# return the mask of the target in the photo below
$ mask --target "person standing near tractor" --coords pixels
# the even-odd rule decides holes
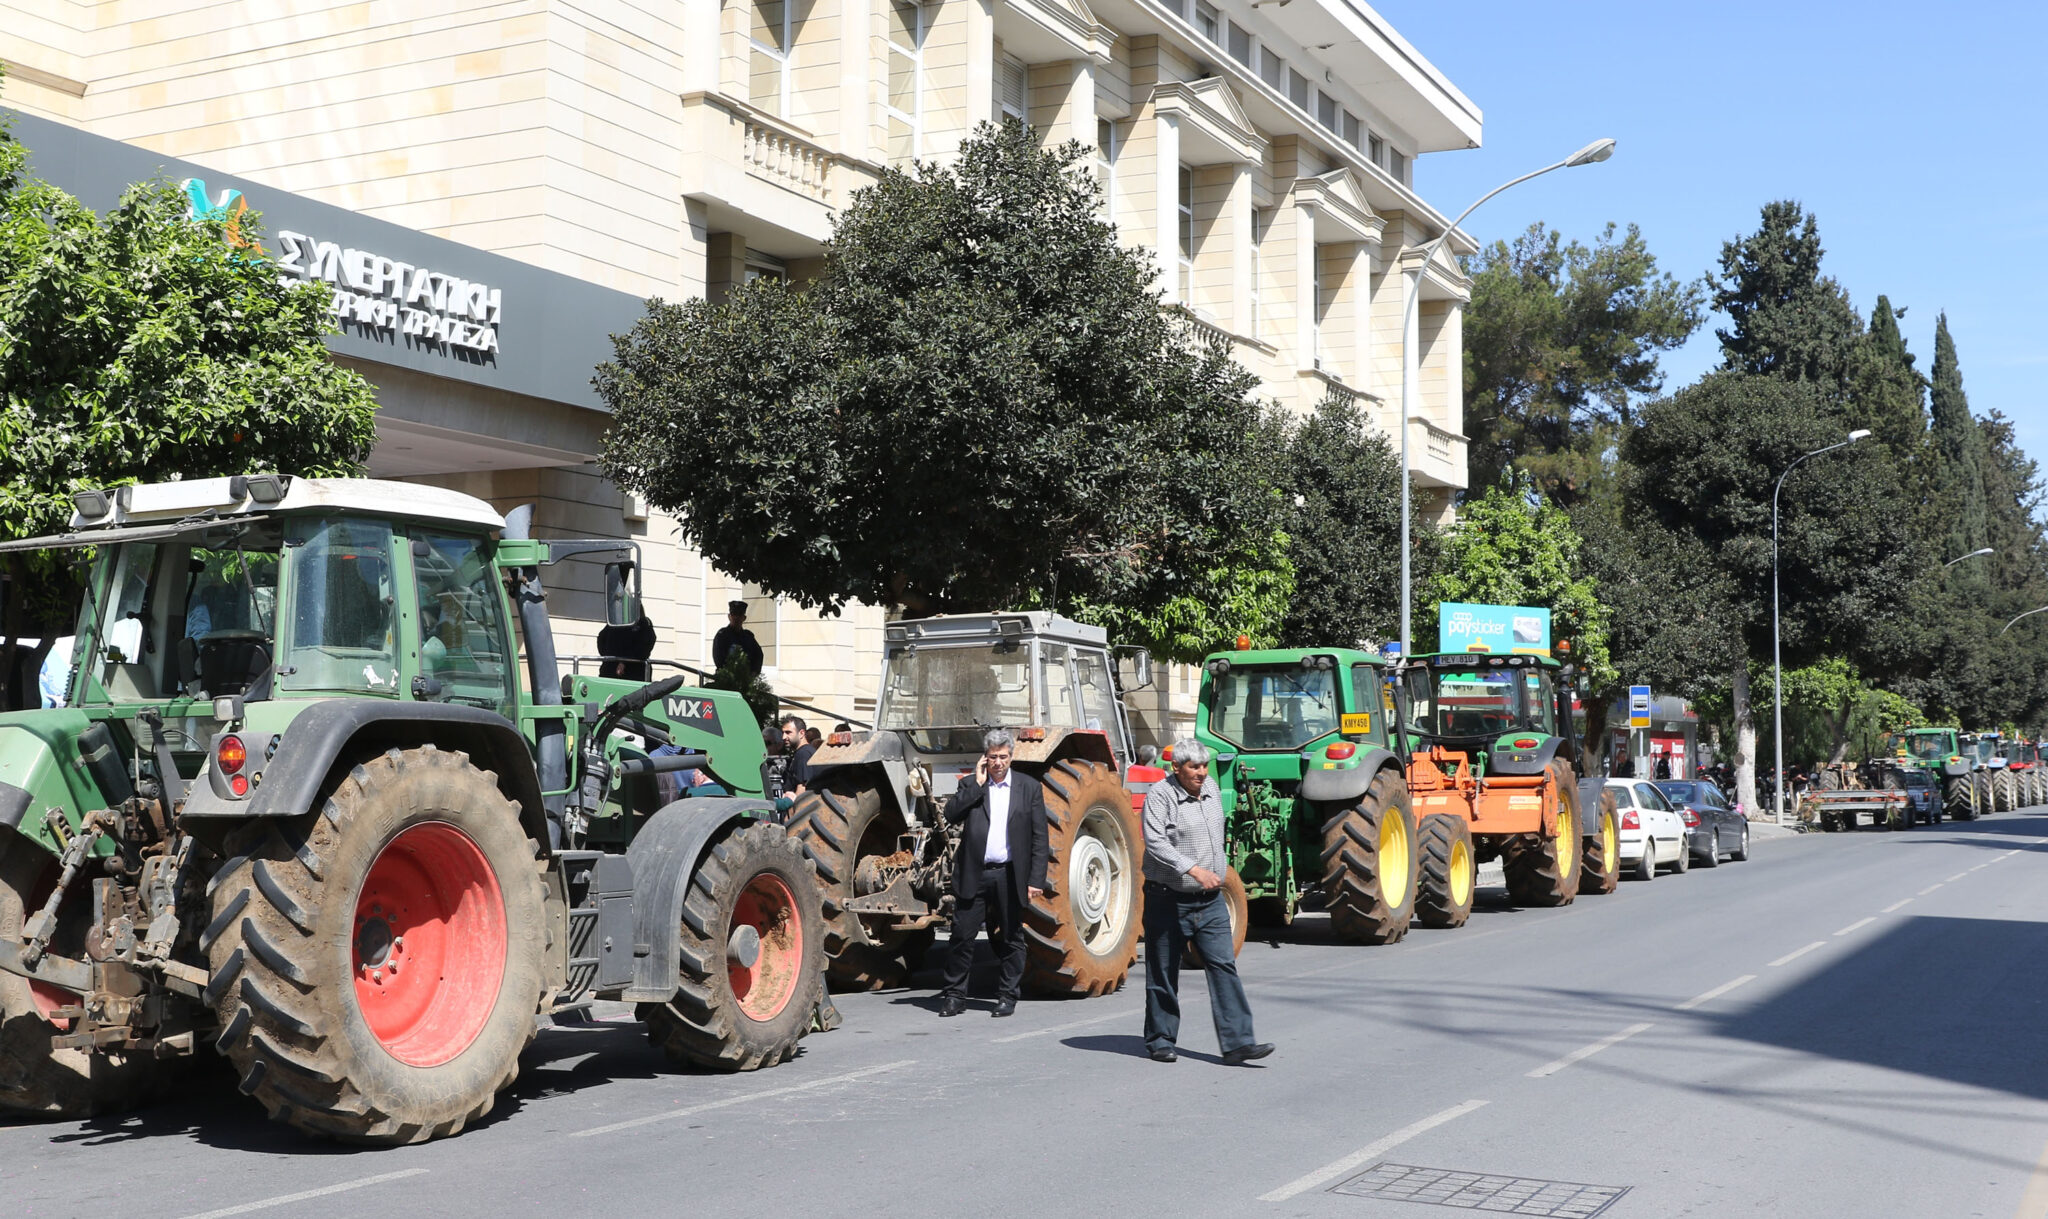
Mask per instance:
[[[1025,902],[1044,896],[1049,855],[1049,833],[1042,787],[1037,778],[1012,771],[1013,738],[1007,730],[995,729],[984,735],[984,750],[972,779],[964,779],[942,813],[949,824],[965,824],[955,862],[953,891],[956,901],[943,989],[942,1018],[964,1013],[975,940],[986,920],[1000,969],[996,1017],[1009,1017],[1015,1012],[1025,966],[1027,944],[1022,920]]]
[[[807,790],[811,777],[809,761],[818,747],[808,739],[806,722],[799,716],[788,714],[782,718],[779,725],[784,753],[790,758],[784,777],[784,794],[795,796]]]
[[[733,600],[728,602],[728,625],[720,629],[714,636],[711,653],[713,669],[724,669],[734,649],[744,654],[750,667],[750,674],[759,675],[764,667],[764,653],[756,637],[745,625],[747,606],[743,600]]]
[[[1223,895],[1225,818],[1218,785],[1209,777],[1209,750],[1190,736],[1176,741],[1171,750],[1172,773],[1153,786],[1143,806],[1146,988],[1145,1044],[1151,1057],[1158,1062],[1176,1062],[1180,1014],[1177,989],[1180,961],[1185,947],[1191,944],[1202,957],[1218,1041],[1225,1064],[1236,1065],[1271,1055],[1274,1044],[1255,1042],[1250,1008],[1236,967],[1228,904]]]

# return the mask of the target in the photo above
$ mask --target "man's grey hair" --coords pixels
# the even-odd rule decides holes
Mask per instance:
[[[1210,760],[1210,750],[1194,737],[1184,737],[1175,741],[1172,747],[1172,761],[1176,764],[1207,764]]]
[[[997,728],[989,731],[984,735],[983,742],[984,753],[1001,748],[1014,748],[1014,739],[1012,735],[1007,729]]]

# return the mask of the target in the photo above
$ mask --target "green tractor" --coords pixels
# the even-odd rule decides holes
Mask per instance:
[[[1205,658],[1196,714],[1195,737],[1210,749],[1227,816],[1228,895],[1239,944],[1249,921],[1288,923],[1310,896],[1328,913],[1335,938],[1350,943],[1390,944],[1404,937],[1415,917],[1421,854],[1401,763],[1390,746],[1384,661],[1370,653],[1340,648],[1222,651]]]
[[[1882,755],[1887,766],[1925,771],[1936,778],[1942,794],[1941,804],[1947,818],[1970,821],[1992,810],[1992,792],[1989,773],[1980,769],[1975,751],[1966,744],[1963,734],[1952,728],[1911,728],[1887,734]]]
[[[764,798],[758,721],[736,693],[559,671],[541,569],[568,558],[604,562],[614,621],[637,619],[637,555],[631,542],[532,540],[525,508],[506,518],[480,499],[414,484],[253,475],[80,492],[69,530],[5,548],[63,552],[84,580],[62,706],[0,715],[0,1112],[77,1117],[129,1107],[164,1089],[178,1058],[219,1054],[270,1117],[314,1134],[379,1145],[454,1134],[492,1109],[542,1016],[573,1017],[601,998],[636,1003],[652,1039],[676,1065],[740,1071],[785,1061],[808,1030],[827,1021],[820,896],[813,868]]]

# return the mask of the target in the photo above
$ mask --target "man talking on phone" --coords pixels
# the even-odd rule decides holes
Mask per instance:
[[[1049,854],[1047,821],[1041,785],[1034,777],[1012,771],[1013,739],[1008,731],[997,729],[985,734],[983,752],[972,778],[964,778],[942,813],[949,824],[965,824],[956,856],[953,889],[956,902],[939,1015],[947,1018],[964,1013],[975,939],[986,922],[1000,969],[996,1017],[1013,1016],[1021,987],[1027,944],[1022,921],[1025,901],[1044,895]]]

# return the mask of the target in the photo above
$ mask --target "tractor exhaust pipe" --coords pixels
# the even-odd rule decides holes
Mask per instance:
[[[562,702],[559,666],[539,568],[519,568],[515,602],[528,652],[529,682],[536,705],[559,706]],[[565,726],[559,719],[536,720],[536,769],[541,791],[561,793],[568,785]],[[559,850],[563,843],[561,820],[566,799],[564,793],[543,796],[549,830],[550,850]],[[507,513],[503,537],[514,540],[530,539],[534,504],[518,506]]]

